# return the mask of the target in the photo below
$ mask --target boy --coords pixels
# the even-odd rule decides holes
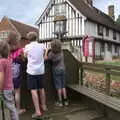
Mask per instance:
[[[45,59],[48,59],[52,61],[52,68],[53,74],[54,84],[57,91],[58,97],[58,103],[57,101],[56,105],[62,107],[63,105],[67,106],[69,104],[67,99],[67,95],[65,85],[65,71],[64,56],[61,48],[61,44],[60,40],[53,40],[51,43],[51,51],[48,53],[49,50],[48,49],[45,55]],[[63,96],[63,100],[62,98]]]
[[[41,107],[43,111],[46,111],[47,110],[46,103],[45,92],[43,84],[43,79],[45,68],[44,63],[44,59],[45,47],[44,45],[37,42],[37,40],[38,36],[36,32],[29,32],[27,35],[27,37],[30,43],[29,44],[25,46],[24,52],[26,57],[27,57],[28,61],[27,66],[27,81],[28,87],[31,91],[33,101],[35,109],[35,114],[32,115],[32,118],[36,118],[39,117],[39,119],[42,115],[39,104],[39,96],[37,92],[39,92],[40,93]]]

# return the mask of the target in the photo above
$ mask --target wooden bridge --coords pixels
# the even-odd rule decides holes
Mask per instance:
[[[66,76],[67,82],[67,86],[71,89],[83,95],[100,104],[104,106],[103,111],[103,113],[106,113],[106,110],[108,115],[113,114],[113,111],[112,114],[109,110],[107,111],[107,108],[109,108],[114,111],[116,111],[115,113],[119,113],[120,111],[120,79],[119,81],[120,73],[120,67],[118,66],[107,65],[91,63],[87,63],[83,62],[82,54],[81,49],[80,42],[81,44],[81,39],[75,38],[77,39],[70,39],[68,40],[64,39],[62,45],[64,52],[65,58],[66,70],[67,78]],[[115,114],[113,118],[113,120],[119,120],[119,117],[117,117],[117,114]],[[94,119],[97,120],[106,120],[110,118],[107,118],[103,119],[99,118],[101,119]],[[46,40],[46,45],[47,47],[48,43]],[[92,61],[91,57],[89,61]]]
[[[82,58],[80,57],[82,56],[81,54],[80,47],[78,46],[74,46],[75,44],[71,45],[73,44],[68,43],[64,43],[63,45],[63,49],[66,50],[71,53],[71,55],[75,58],[78,63],[78,76],[79,76],[77,81],[73,79],[69,85],[67,86],[74,90],[81,93],[82,94],[99,102],[111,108],[120,112],[120,78],[120,66],[116,66],[108,65],[99,64],[87,63],[81,62]],[[115,87],[115,84],[119,84],[117,85]]]
[[[120,67],[116,66],[108,65],[97,64],[89,63],[82,62],[80,44],[80,40],[72,40],[68,42],[63,42],[63,47],[65,58],[66,70],[67,78],[67,85],[71,90],[75,91],[80,94],[97,102],[104,106],[105,108],[109,108],[116,112],[120,112],[120,85],[120,79],[119,81],[120,75]],[[59,109],[57,114],[55,108],[51,107],[49,112],[48,115],[56,119],[51,119],[53,120],[62,120],[60,119],[67,120],[62,118],[64,117],[62,116],[67,116],[68,120],[109,120],[102,115],[104,114],[98,115],[99,114],[95,112],[97,110],[92,110],[88,108],[88,104],[87,106],[85,105],[84,107],[83,103],[79,103],[81,104],[75,106],[73,105],[70,106],[70,110],[66,109],[61,109],[61,113]],[[24,96],[25,100],[23,104],[25,104],[26,101],[30,106],[30,97],[26,96],[27,93],[28,95],[28,91],[25,86],[22,86],[26,89],[23,89],[22,94]],[[47,75],[46,80],[46,89],[47,87],[48,91],[53,87],[50,88],[50,84],[48,84],[52,81],[47,80],[51,78],[51,75],[48,76],[49,71],[46,71]],[[21,117],[21,120],[30,120],[32,112],[27,113]],[[75,113],[79,113],[77,117],[76,114],[72,116],[70,115]],[[110,120],[119,120],[119,116],[118,119],[114,118]],[[48,44],[48,42],[46,42],[46,47]],[[86,101],[84,101],[84,104],[86,104]],[[57,115],[57,119],[56,118]]]
[[[116,81],[119,85],[120,83],[120,79],[119,81],[120,73],[120,67],[118,66],[107,65],[88,63],[82,62],[82,54],[80,44],[81,39],[73,39],[75,40],[70,39],[67,43],[66,40],[63,40],[63,49],[65,52],[65,60],[67,68],[67,74],[71,75],[71,77],[66,78],[68,79],[67,81],[68,87],[92,99],[98,101],[96,102],[102,103],[102,104],[120,112],[120,86],[115,86],[118,88],[113,88],[113,85]],[[75,60],[72,60],[77,62],[70,63],[71,58]],[[47,43],[46,41],[46,45],[47,47]],[[97,79],[96,81],[94,80]],[[71,72],[70,70],[71,68]],[[70,74],[74,74],[72,75]],[[97,77],[98,75],[98,79]]]

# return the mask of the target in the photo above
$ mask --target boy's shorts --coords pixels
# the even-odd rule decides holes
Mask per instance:
[[[32,89],[37,90],[44,88],[43,81],[43,79],[44,75],[33,75],[27,74],[27,81],[28,89]]]
[[[63,70],[54,70],[53,72],[54,84],[56,89],[66,88],[65,87],[65,71]]]

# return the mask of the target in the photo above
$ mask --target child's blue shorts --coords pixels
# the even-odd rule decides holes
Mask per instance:
[[[58,70],[53,70],[53,76],[55,88],[58,89],[65,88],[65,71],[60,69],[56,69]]]

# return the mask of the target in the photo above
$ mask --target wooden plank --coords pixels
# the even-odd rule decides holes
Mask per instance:
[[[106,84],[106,94],[109,95],[110,93],[110,71],[109,73],[110,69],[106,69],[106,82],[105,80]]]
[[[88,70],[97,72],[101,73],[105,73],[106,72],[102,69],[97,68],[93,67],[87,68],[89,67],[83,66],[84,71],[85,70]]]
[[[81,93],[82,94],[89,97],[90,98],[95,100],[111,108],[120,112],[120,100],[116,98],[114,98],[105,94],[99,92],[91,88],[88,88],[84,86],[78,85],[69,85],[71,86],[67,86],[74,90]]]

